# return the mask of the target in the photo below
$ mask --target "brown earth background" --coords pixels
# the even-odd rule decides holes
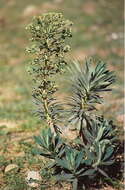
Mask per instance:
[[[31,94],[31,80],[26,70],[30,58],[25,52],[25,47],[28,46],[28,41],[29,37],[25,29],[26,25],[31,22],[33,15],[39,15],[46,12],[62,12],[65,16],[65,17],[73,22],[73,37],[69,42],[72,48],[70,55],[70,59],[77,59],[83,62],[85,57],[94,56],[94,57],[103,59],[107,63],[107,67],[115,72],[117,78],[116,83],[112,86],[113,90],[112,92],[104,94],[105,100],[103,105],[99,108],[101,113],[105,115],[108,119],[113,119],[120,130],[120,138],[123,139],[123,126],[124,112],[123,108],[124,96],[123,77],[124,73],[123,58],[124,53],[123,44],[123,0],[73,0],[0,0],[0,190],[31,190],[32,188],[27,185],[25,180],[26,174],[29,170],[34,170],[39,171],[44,165],[44,160],[38,157],[34,157],[31,153],[32,143],[33,142],[32,137],[34,134],[38,134],[40,130],[44,125],[39,119],[34,117],[32,113],[33,108]],[[50,183],[49,189],[53,190],[64,189],[71,189],[70,185],[64,183],[62,187],[54,185],[53,178]],[[18,169],[10,172],[5,173],[5,169],[9,164],[14,164],[18,166]],[[113,187],[101,187],[100,190],[113,190]],[[42,181],[46,183],[50,177],[48,173]],[[59,95],[63,98],[63,93]],[[64,94],[66,93],[64,89]]]

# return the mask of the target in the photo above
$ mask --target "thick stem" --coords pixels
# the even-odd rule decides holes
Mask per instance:
[[[76,179],[78,178],[74,179],[73,184],[73,190],[78,190],[78,179]]]
[[[83,132],[83,123],[84,117],[82,115],[82,118],[80,122],[80,126],[79,135],[82,139],[85,145],[87,142],[85,136]]]
[[[54,127],[54,124],[51,117],[50,118],[48,103],[47,99],[47,94],[46,96],[44,99],[44,109],[45,111],[47,124],[48,124],[51,130],[55,135],[56,131]],[[45,81],[47,81],[47,76],[44,72],[44,87],[45,91],[44,89],[45,93],[46,95],[47,93],[46,94],[47,89],[46,82]],[[47,61],[46,59],[45,62],[45,64],[46,70],[48,66]]]
[[[48,104],[47,99],[48,98],[44,99],[44,108],[45,110],[47,123],[51,129],[51,130],[55,135],[56,133],[56,129],[51,117],[50,118]]]

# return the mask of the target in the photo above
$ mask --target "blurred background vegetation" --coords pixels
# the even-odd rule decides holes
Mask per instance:
[[[70,59],[77,59],[81,61],[86,57],[93,56],[101,59],[107,62],[108,68],[116,72],[117,80],[113,87],[113,92],[105,95],[106,100],[101,108],[101,112],[107,117],[114,120],[117,125],[122,129],[124,113],[123,112],[123,102],[124,98],[123,95],[124,91],[123,84],[123,72],[124,68],[123,63],[123,56],[124,52],[123,45],[123,0],[48,0],[0,0],[0,129],[0,135],[4,138],[0,138],[0,154],[5,153],[4,158],[11,160],[21,152],[22,150],[19,144],[22,138],[30,136],[39,130],[41,123],[37,118],[33,117],[32,112],[31,81],[26,70],[27,65],[30,58],[25,52],[25,48],[28,44],[29,35],[26,32],[25,27],[32,19],[33,15],[39,15],[46,12],[62,12],[65,16],[65,17],[73,22],[73,38],[69,41],[72,48],[70,55]],[[0,181],[0,183],[4,183]]]

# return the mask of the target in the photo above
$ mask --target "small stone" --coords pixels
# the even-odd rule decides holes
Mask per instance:
[[[29,5],[24,9],[23,14],[24,17],[31,16],[35,14],[36,14],[37,10],[37,7],[34,5]]]
[[[7,166],[6,167],[4,172],[6,173],[14,169],[18,169],[18,165],[14,164],[10,164]]]
[[[114,40],[118,39],[118,34],[116,33],[112,33],[111,36],[112,39]]]
[[[29,171],[27,174],[26,180],[29,186],[32,187],[38,187],[39,185],[39,183],[37,182],[36,181],[39,181],[41,180],[41,176],[40,176],[39,172],[35,171]],[[32,180],[36,180],[34,181]]]

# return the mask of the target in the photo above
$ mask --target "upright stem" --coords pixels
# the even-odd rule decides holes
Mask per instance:
[[[44,99],[44,107],[46,115],[46,121],[47,123],[51,129],[51,130],[54,134],[54,135],[58,133],[59,131],[57,127],[54,123],[49,113],[49,109],[47,99],[48,98]]]
[[[78,178],[74,179],[73,184],[73,190],[78,190],[78,179],[76,179]]]
[[[82,115],[82,118],[80,122],[80,126],[79,135],[82,139],[85,144],[86,144],[86,141],[85,136],[83,132],[83,123],[84,117]]]
[[[54,134],[56,133],[56,129],[55,129],[53,121],[49,113],[48,99],[47,101],[48,97],[48,95],[47,95],[46,96],[44,99],[44,108],[46,116],[46,121],[49,126],[50,126],[51,130]],[[44,87],[45,89],[45,93],[47,94],[47,87],[46,82],[45,82],[44,86],[45,85]],[[47,79],[48,77],[45,73],[44,75],[44,81],[46,81],[49,80]],[[48,68],[47,60],[45,60],[45,68],[48,69],[47,66]]]

